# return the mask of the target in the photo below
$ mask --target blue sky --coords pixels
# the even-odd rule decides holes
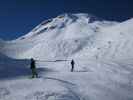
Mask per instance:
[[[49,18],[55,17],[60,14],[68,12],[71,13],[88,13],[93,14],[104,19],[110,20],[123,21],[133,17],[133,0],[0,0],[0,38],[2,38],[8,40],[13,39],[28,33],[31,30],[41,22]]]

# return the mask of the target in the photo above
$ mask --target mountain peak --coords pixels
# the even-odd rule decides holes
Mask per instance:
[[[40,24],[26,35],[18,39],[13,41],[12,44],[6,42],[6,46],[0,46],[2,51],[10,56],[18,57],[20,58],[33,57],[41,59],[47,59],[60,58],[65,57],[82,55],[82,53],[86,55],[94,57],[95,55],[102,58],[105,53],[108,55],[105,57],[114,57],[115,52],[114,49],[118,47],[116,46],[120,44],[120,53],[118,54],[124,57],[126,57],[128,49],[123,49],[123,45],[128,48],[132,47],[131,45],[127,45],[127,43],[131,41],[128,40],[132,40],[132,29],[133,20],[131,19],[122,23],[120,23],[109,21],[105,21],[97,20],[97,17],[88,14],[80,13],[76,14],[66,13],[58,16],[54,18],[46,20]],[[16,49],[12,49],[11,45],[16,48]],[[21,43],[22,45],[24,42],[24,45],[20,47]],[[114,51],[112,54],[111,50],[112,51]],[[108,52],[110,53],[106,53],[106,51]],[[19,56],[18,52],[20,52]],[[128,57],[130,54],[129,52]]]
[[[68,17],[73,19],[74,17],[74,19],[77,18],[83,18],[83,17],[91,20],[90,21],[90,22],[99,21],[103,20],[102,19],[95,16],[91,14],[83,13],[66,13],[62,14],[58,16],[57,17],[57,18],[61,18]]]
[[[104,26],[108,26],[107,24],[113,25],[109,23],[113,23],[111,22],[104,23],[104,20],[102,20],[99,18],[93,15],[85,13],[74,13],[76,14],[70,13],[64,13],[54,18],[49,19],[44,21],[40,24],[27,34],[26,35],[19,38],[19,40],[23,40],[22,39],[35,37],[40,35],[45,34],[45,36],[49,34],[50,32],[51,34],[60,33],[62,30],[63,29],[67,32],[69,30],[73,31],[69,33],[68,34],[72,33],[70,34],[77,32],[75,33],[80,33],[76,31],[81,31],[82,30],[84,34],[84,29],[80,28],[81,27],[85,26],[85,30],[91,31],[90,33],[92,33],[92,31],[97,31],[96,29],[99,29],[96,27],[102,26],[104,24],[105,24]],[[79,27],[79,30],[78,29]]]

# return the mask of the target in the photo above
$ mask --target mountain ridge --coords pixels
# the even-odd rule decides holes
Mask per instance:
[[[119,56],[123,55],[122,57],[124,58],[128,57],[126,55],[127,50],[131,49],[132,45],[131,45],[126,49],[122,49],[122,46],[118,47],[119,45],[123,45],[127,44],[127,41],[129,41],[132,43],[131,39],[132,25],[133,24],[132,19],[126,21],[121,23],[117,22],[108,21],[102,20],[97,20],[97,18],[93,17],[92,16],[93,22],[92,20],[90,24],[91,15],[81,13],[79,14],[63,14],[56,17],[52,19],[47,20],[43,22],[36,27],[27,34],[15,40],[6,42],[4,46],[2,47],[1,48],[1,52],[10,57],[22,59],[28,58],[45,59],[63,59],[74,57],[99,58],[99,59],[104,58],[114,59],[115,55],[119,54]],[[121,35],[123,32],[123,30],[125,34],[130,34],[130,36],[124,35],[127,39],[121,39]],[[116,40],[121,40],[121,42],[120,42]],[[117,47],[120,50],[116,50]],[[129,55],[132,53],[131,51],[128,55]],[[116,57],[117,59],[121,59],[118,57]]]

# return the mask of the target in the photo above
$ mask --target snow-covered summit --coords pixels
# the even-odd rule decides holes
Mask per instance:
[[[132,57],[132,49],[131,51],[132,45],[132,28],[133,20],[131,19],[121,23],[109,21],[102,20],[92,15],[81,13],[79,14],[63,14],[56,17],[52,19],[49,19],[43,22],[36,27],[27,34],[17,39],[10,42],[5,43],[5,45],[1,47],[1,52],[11,57],[16,58],[29,58],[33,57],[37,59],[65,59],[73,57],[77,58],[81,58],[82,57],[86,59],[87,58],[107,58],[111,59],[118,58],[116,59]],[[128,50],[128,54],[126,53]]]
[[[35,35],[35,37],[42,34],[48,35],[45,33],[51,32],[55,32],[63,30],[65,31],[66,30],[70,30],[71,27],[72,31],[75,30],[75,31],[75,33],[77,33],[79,32],[76,32],[76,30],[79,31],[80,31],[82,27],[87,26],[85,27],[89,29],[87,30],[93,31],[97,31],[99,27],[104,27],[111,26],[117,23],[118,22],[113,22],[102,20],[99,18],[95,17],[95,16],[83,13],[76,14],[67,13],[63,14],[62,14],[54,18],[50,19],[44,21],[36,27],[30,32],[26,35],[19,38],[19,40],[29,38],[33,38]],[[66,34],[70,35],[68,34],[73,34],[74,32],[70,32]],[[77,28],[81,27],[80,30]],[[83,33],[85,33],[84,31]]]

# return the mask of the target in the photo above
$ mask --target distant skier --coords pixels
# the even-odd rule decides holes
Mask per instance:
[[[32,57],[31,59],[31,63],[30,67],[32,72],[32,78],[36,78],[35,77],[37,78],[38,76],[36,68],[35,61]]]
[[[71,61],[71,72],[75,71],[74,70],[74,65],[75,63],[73,59]]]

